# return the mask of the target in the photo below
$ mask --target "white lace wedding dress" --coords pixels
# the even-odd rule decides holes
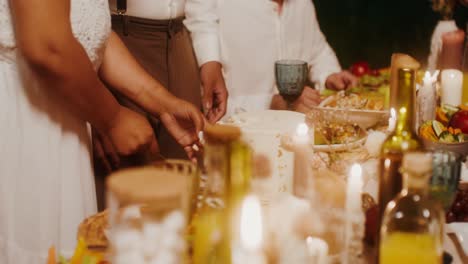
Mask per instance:
[[[73,252],[76,241],[76,229],[81,220],[96,211],[96,201],[90,154],[90,142],[85,122],[67,111],[60,99],[52,99],[47,88],[39,86],[37,82],[23,62],[16,47],[8,0],[0,0],[0,264],[44,264],[48,248],[54,244],[59,252],[69,255]],[[86,50],[89,57],[96,69],[99,65],[104,46],[110,31],[110,20],[107,0],[71,0],[71,20],[74,35]]]

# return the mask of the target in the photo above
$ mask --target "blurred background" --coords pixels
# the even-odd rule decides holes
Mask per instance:
[[[407,53],[415,57],[425,66],[427,62],[427,57],[429,53],[431,36],[437,22],[441,17],[431,9],[431,0],[313,0],[321,28],[337,55],[343,68],[348,68],[353,63],[359,61],[367,61],[372,68],[389,67],[391,54],[395,52],[402,52]],[[457,3],[454,16],[459,27],[464,29],[468,16],[467,8]]]

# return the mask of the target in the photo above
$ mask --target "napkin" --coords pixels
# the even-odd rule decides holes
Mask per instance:
[[[465,255],[468,255],[468,223],[455,222],[455,223],[446,224],[446,229],[448,234],[452,233],[455,234],[463,250]]]

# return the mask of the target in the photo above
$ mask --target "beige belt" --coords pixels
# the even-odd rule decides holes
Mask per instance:
[[[167,32],[169,37],[171,37],[177,33],[183,30],[184,26],[182,22],[184,18],[182,17],[172,19],[164,20],[159,20],[149,19],[131,16],[126,16],[127,6],[127,0],[117,0],[117,14],[112,14],[112,22],[114,25],[121,24],[123,33],[126,37],[128,34],[129,27],[132,27],[136,29],[150,30],[158,32]]]

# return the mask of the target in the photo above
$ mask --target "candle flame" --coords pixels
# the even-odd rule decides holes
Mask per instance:
[[[305,123],[301,123],[297,126],[296,130],[296,134],[299,136],[307,136],[307,135],[309,131],[309,127]]]
[[[429,71],[426,71],[423,79],[425,83],[426,81],[430,82],[431,78],[431,75]]]
[[[393,108],[391,108],[390,111],[389,123],[388,127],[388,131],[393,131],[395,129],[396,123],[396,110]]]
[[[254,250],[259,248],[261,245],[263,232],[262,227],[262,223],[261,208],[259,199],[252,195],[248,195],[245,199],[242,204],[241,210],[240,223],[240,235],[242,244],[246,249],[250,249]]]
[[[428,85],[430,85],[438,81],[437,80],[440,70],[437,70],[431,75],[430,71],[426,71],[423,80],[423,84]]]
[[[359,179],[361,177],[362,173],[362,167],[358,164],[353,164],[351,168],[351,179],[349,180],[354,179]]]
[[[440,73],[440,70],[436,70],[432,76],[431,79],[432,77],[432,82],[436,82]]]
[[[316,261],[313,263],[326,263],[326,258],[328,254],[328,243],[323,240],[319,238],[308,236],[306,240],[307,247],[310,255],[313,256]]]

